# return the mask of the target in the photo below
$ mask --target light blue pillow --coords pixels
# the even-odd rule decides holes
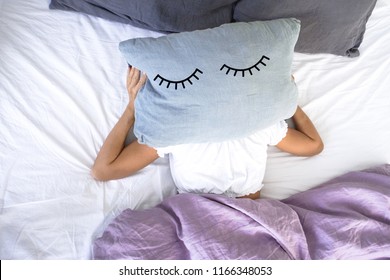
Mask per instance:
[[[148,74],[148,80],[136,99],[134,132],[139,142],[156,148],[189,143],[216,142],[244,137],[292,116],[296,109],[298,96],[295,84],[291,79],[291,67],[294,47],[299,34],[300,22],[295,19],[280,19],[269,21],[261,21],[246,23],[230,23],[211,29],[173,34],[157,38],[135,38],[120,43],[119,48],[129,64]]]

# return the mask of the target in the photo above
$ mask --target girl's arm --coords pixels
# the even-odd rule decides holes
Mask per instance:
[[[295,129],[288,128],[287,134],[276,146],[283,151],[288,152],[295,155],[302,156],[312,156],[321,153],[324,147],[322,140],[313,124],[309,118],[298,105],[296,112],[292,118],[295,125]]]
[[[134,68],[129,69],[127,77],[127,88],[129,95],[129,103],[124,112],[106,139],[96,159],[91,171],[92,176],[97,180],[101,180],[104,181],[126,177],[134,173],[148,165],[158,158],[156,150],[147,146],[134,141],[125,147],[125,140],[134,123],[134,102],[138,92],[144,84],[146,80],[146,75],[141,75],[139,70]]]

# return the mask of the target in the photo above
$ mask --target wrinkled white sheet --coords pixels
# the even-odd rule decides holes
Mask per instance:
[[[127,64],[118,51],[118,42],[133,37],[160,35],[156,33],[75,13],[48,10],[49,0],[0,0],[0,259],[85,259],[91,257],[91,242],[112,218],[126,208],[138,209],[152,207],[175,192],[168,165],[163,158],[133,176],[122,180],[103,183],[94,181],[89,174],[89,170],[106,136],[121,114],[127,102],[127,96],[124,85]],[[362,56],[353,59],[327,55],[308,55],[296,54],[294,60],[294,73],[300,92],[300,104],[315,123],[325,142],[325,149],[321,155],[311,158],[294,157],[271,147],[262,196],[277,198],[284,198],[348,171],[361,169],[383,163],[390,163],[390,41],[390,3],[386,0],[379,0],[373,14],[368,23],[366,35],[360,50]]]

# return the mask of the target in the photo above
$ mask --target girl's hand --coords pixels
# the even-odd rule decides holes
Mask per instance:
[[[127,89],[129,97],[129,106],[133,111],[134,109],[134,102],[139,91],[143,86],[146,82],[147,78],[146,74],[142,74],[139,70],[134,67],[129,67],[128,70],[126,84]]]

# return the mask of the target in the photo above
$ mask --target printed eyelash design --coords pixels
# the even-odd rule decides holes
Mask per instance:
[[[197,68],[196,68],[194,72],[188,77],[185,79],[177,81],[174,81],[163,78],[162,76],[158,74],[153,80],[155,81],[158,79],[160,79],[159,86],[163,86],[161,85],[165,82],[167,83],[166,88],[169,88],[171,84],[174,84],[175,86],[175,90],[179,89],[178,88],[178,85],[181,84],[182,88],[185,89],[185,83],[188,82],[192,85],[193,84],[191,80],[192,78],[196,78],[194,79],[199,80],[199,78],[196,73],[203,74],[203,72]]]
[[[258,66],[258,65],[261,64],[264,66],[266,66],[265,62],[263,62],[264,59],[269,60],[270,60],[270,58],[266,56],[263,55],[259,61],[254,65],[250,67],[242,69],[239,69],[231,67],[225,64],[220,68],[220,72],[221,71],[225,68],[227,68],[226,73],[224,74],[228,75],[232,70],[233,75],[236,76],[238,72],[240,72],[242,73],[242,77],[245,77],[245,72],[249,71],[250,75],[253,75],[252,70],[255,69],[260,72],[260,68]]]

